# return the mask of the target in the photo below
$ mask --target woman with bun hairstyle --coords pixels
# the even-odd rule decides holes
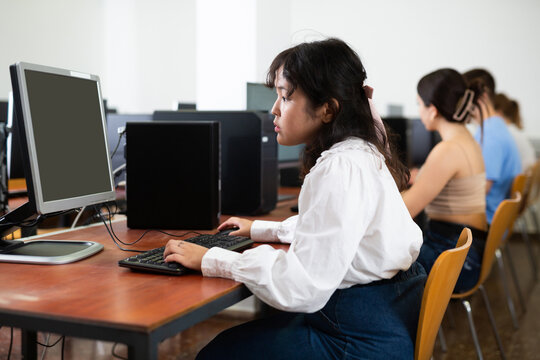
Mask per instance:
[[[487,231],[485,191],[486,179],[481,149],[465,125],[474,112],[478,97],[473,90],[467,88],[465,81],[460,73],[452,69],[445,68],[435,71],[424,76],[417,85],[417,100],[421,120],[428,131],[437,131],[443,139],[432,150],[420,170],[411,188],[403,193],[403,198],[412,217],[416,217],[423,209],[427,217],[424,231],[424,240],[418,260],[428,273],[439,255],[444,251],[455,247],[460,234],[464,227],[469,227],[473,234],[473,244],[466,259],[465,264],[456,284],[455,291],[463,292],[473,287],[478,280]]]

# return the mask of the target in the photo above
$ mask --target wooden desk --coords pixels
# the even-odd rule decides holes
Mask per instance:
[[[119,250],[112,241],[103,225],[96,225],[45,236],[51,239],[91,240],[104,244],[104,250],[96,255],[75,263],[63,265],[39,265],[0,263],[0,325],[22,328],[22,353],[24,359],[37,359],[37,331],[51,332],[70,336],[125,343],[128,347],[129,359],[157,359],[157,349],[159,342],[205,319],[251,295],[249,291],[243,284],[220,278],[205,278],[198,274],[179,276],[168,276],[134,272],[117,265],[118,260],[128,257],[130,253]],[[167,242],[169,236],[156,232],[150,232],[138,244],[129,248],[145,250],[161,246]],[[129,230],[125,221],[112,223],[115,232],[123,241],[135,241],[144,230]],[[279,203],[275,211],[261,218],[268,220],[280,220],[292,215],[289,208],[294,201]],[[275,246],[286,248],[285,244]]]

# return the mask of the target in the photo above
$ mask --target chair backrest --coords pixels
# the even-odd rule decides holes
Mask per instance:
[[[522,198],[521,201],[521,205],[518,212],[518,216],[522,214],[528,204],[529,196],[532,184],[533,173],[534,169],[530,169],[524,173],[518,175],[514,178],[511,189],[511,194],[515,194],[516,192],[520,193]]]
[[[431,358],[437,333],[441,324],[442,320],[456,283],[463,266],[467,254],[472,243],[472,234],[470,229],[464,228],[457,243],[456,248],[445,251],[439,255],[430,272],[426,283],[423,295],[417,332],[415,350],[415,360],[426,360]]]
[[[540,158],[527,170],[531,173],[531,182],[530,189],[528,197],[528,204],[531,204],[537,201],[540,197]]]
[[[517,216],[521,202],[521,194],[517,191],[511,199],[507,199],[501,202],[497,208],[494,215],[489,229],[484,251],[483,256],[480,275],[478,282],[478,286],[482,284],[490,273],[495,256],[496,251],[501,245],[507,235],[510,231]]]

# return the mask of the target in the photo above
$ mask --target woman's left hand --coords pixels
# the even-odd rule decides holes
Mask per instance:
[[[166,262],[176,262],[181,264],[186,267],[194,270],[201,271],[201,267],[202,259],[208,250],[208,248],[198,245],[180,240],[169,240],[165,248],[163,256]]]

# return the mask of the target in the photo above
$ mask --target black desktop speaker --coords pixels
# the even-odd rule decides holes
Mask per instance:
[[[162,229],[213,229],[218,226],[220,214],[220,135],[219,122],[126,122],[126,178],[127,224],[129,228]]]
[[[273,118],[268,113],[248,111],[156,111],[153,115],[153,121],[220,121],[221,138],[222,200],[221,212],[225,214],[250,215],[266,214],[275,208],[277,200],[278,185],[277,146],[276,136],[272,122]]]

